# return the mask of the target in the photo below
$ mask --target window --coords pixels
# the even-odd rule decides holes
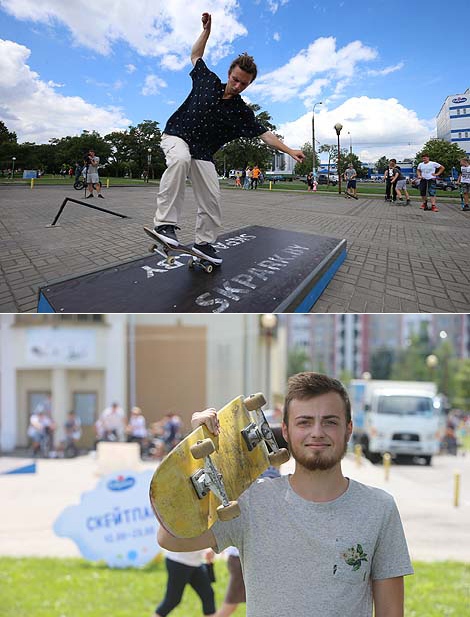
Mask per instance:
[[[73,409],[81,420],[82,426],[92,426],[95,422],[97,415],[97,392],[75,392],[73,395]]]
[[[44,410],[50,412],[51,410],[51,393],[48,391],[29,391],[27,397],[28,395],[28,418],[32,413],[37,412]]]

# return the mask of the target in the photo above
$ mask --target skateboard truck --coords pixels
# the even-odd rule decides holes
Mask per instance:
[[[245,406],[252,416],[253,420],[246,428],[241,431],[246,444],[249,451],[252,451],[257,445],[263,441],[267,443],[272,451],[268,454],[271,465],[278,466],[288,461],[290,457],[289,452],[284,448],[279,448],[273,432],[267,421],[261,408],[266,402],[263,394],[258,393],[246,398],[244,401]]]
[[[199,441],[191,447],[191,454],[196,459],[204,458],[204,468],[200,469],[195,473],[190,478],[199,500],[204,498],[211,490],[222,504],[216,508],[218,516],[221,521],[227,521],[240,516],[240,509],[237,501],[230,501],[225,488],[222,475],[218,471],[212,460],[210,455],[215,451],[215,447],[211,439],[207,438]]]

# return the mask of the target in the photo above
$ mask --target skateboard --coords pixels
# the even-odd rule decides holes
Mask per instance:
[[[344,194],[345,198],[353,198],[357,200],[358,198],[358,197],[352,194],[350,194],[346,192]]]
[[[230,520],[240,515],[237,499],[270,465],[278,466],[289,459],[288,451],[279,447],[261,408],[265,403],[264,395],[259,393],[246,398],[240,396],[234,399],[217,412],[221,432],[216,436],[209,431],[205,425],[198,427],[181,441],[163,460],[155,472],[150,485],[150,499],[153,510],[161,525],[174,536],[187,538],[196,537],[208,530],[218,520]]]
[[[191,258],[188,262],[188,267],[192,270],[195,266],[200,267],[208,273],[211,273],[216,265],[202,258],[194,252],[191,247],[181,244],[177,247],[171,246],[155,235],[154,230],[144,226],[144,231],[151,237],[154,242],[149,248],[149,252],[156,253],[164,257],[168,265],[174,265],[177,257],[172,253],[189,255]]]

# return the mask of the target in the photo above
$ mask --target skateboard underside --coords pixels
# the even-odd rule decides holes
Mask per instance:
[[[150,488],[150,499],[155,513],[160,522],[169,532],[178,537],[196,537],[209,529],[218,518],[217,509],[221,502],[211,490],[204,498],[199,498],[191,480],[204,466],[204,459],[194,459],[190,449],[193,444],[209,437],[214,443],[215,451],[211,456],[212,461],[222,476],[228,498],[235,501],[243,491],[250,486],[269,465],[268,451],[265,442],[260,442],[249,452],[242,432],[252,421],[244,405],[244,399],[241,395],[219,411],[220,434],[216,437],[203,426],[194,431],[172,450],[162,462],[154,474]]]

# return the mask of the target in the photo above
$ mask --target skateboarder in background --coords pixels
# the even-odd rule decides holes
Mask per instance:
[[[376,615],[403,616],[404,594],[403,576],[413,572],[399,514],[392,496],[384,491],[368,486],[344,476],[340,465],[352,433],[351,404],[346,390],[340,382],[325,375],[307,372],[296,375],[289,380],[283,415],[282,431],[296,464],[293,475],[255,482],[238,499],[242,515],[227,522],[218,521],[207,531],[197,538],[175,538],[161,526],[158,531],[159,544],[170,550],[191,551],[211,547],[218,552],[231,545],[239,548],[246,588],[248,617],[271,617],[280,613],[301,617],[309,617],[313,611],[319,615],[357,615],[372,617],[374,606]],[[204,423],[213,433],[218,433],[218,420],[214,409],[193,414],[193,428]]]
[[[422,153],[422,161],[417,168],[417,177],[420,178],[420,194],[423,200],[420,208],[426,210],[438,211],[436,204],[436,184],[435,179],[443,173],[444,167],[439,163],[431,161],[428,153]],[[431,208],[428,207],[427,200],[428,194],[431,201]]]
[[[202,58],[211,30],[211,15],[203,12],[202,19],[203,30],[193,46],[191,53],[193,87],[188,97],[167,122],[162,136],[161,145],[166,158],[167,168],[161,180],[154,223],[156,236],[171,246],[179,246],[176,231],[183,210],[186,178],[190,176],[198,208],[197,213],[194,250],[198,256],[215,264],[222,263],[213,246],[217,239],[221,226],[220,189],[213,158],[214,153],[224,144],[240,137],[260,137],[264,143],[291,156],[300,163],[304,158],[302,151],[291,149],[257,121],[253,112],[239,96],[256,78],[257,68],[252,57],[245,53],[234,60],[229,68],[227,84],[223,84],[217,75],[209,70]]]
[[[470,163],[468,159],[460,159],[461,169],[457,182],[459,185],[463,196],[464,204],[462,209],[466,211],[470,210],[469,202],[470,188]]]
[[[354,197],[352,198],[357,198],[357,192],[356,183],[357,173],[354,168],[352,163],[349,163],[347,168],[344,173],[344,178],[347,182],[347,187],[346,194],[347,198]]]

